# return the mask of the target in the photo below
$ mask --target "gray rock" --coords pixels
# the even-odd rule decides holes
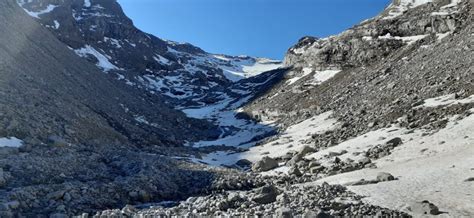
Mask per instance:
[[[395,147],[403,143],[402,139],[398,137],[397,137],[395,138],[394,138],[386,142],[386,145],[389,145]]]
[[[471,177],[469,178],[463,181],[468,182],[474,182],[474,177]]]
[[[256,196],[251,200],[259,204],[268,204],[276,201],[276,199],[278,195],[278,191],[275,186],[271,185],[267,185],[267,186],[262,187],[258,192],[257,196]]]
[[[317,174],[323,171],[325,168],[324,166],[318,166],[310,168],[309,172],[312,174]]]
[[[366,157],[362,159],[358,162],[362,165],[363,166],[364,166],[371,163],[371,159]]]
[[[297,154],[299,154],[304,157],[305,156],[308,154],[313,153],[316,151],[315,149],[309,146],[304,146],[302,150]]]
[[[236,165],[242,168],[250,168],[252,166],[252,162],[246,159],[242,159],[238,161],[237,161],[235,165]]]
[[[293,218],[293,211],[289,208],[284,207],[279,209],[278,210],[277,217],[280,218]]]
[[[6,186],[7,184],[7,179],[5,174],[2,168],[0,168],[0,188],[2,188]]]
[[[410,207],[412,212],[419,214],[430,215],[437,215],[441,214],[438,207],[432,203],[428,201],[425,200],[425,201],[413,203]]]
[[[9,201],[11,202],[4,203],[5,207],[13,210],[18,209],[20,206],[21,205],[19,201]]]
[[[288,173],[291,175],[295,175],[295,176],[299,177],[303,175],[299,169],[297,168],[299,167],[291,167]]]
[[[392,181],[395,180],[395,177],[389,173],[383,172],[381,172],[377,174],[377,180],[380,182]]]
[[[279,166],[277,161],[275,159],[265,156],[267,157],[263,157],[260,161],[258,161],[252,166],[252,170],[255,172],[263,172],[271,170],[276,168]]]

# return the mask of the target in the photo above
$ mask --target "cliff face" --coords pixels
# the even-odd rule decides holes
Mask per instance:
[[[311,64],[317,69],[326,69],[331,68],[342,69],[350,67],[358,67],[366,65],[382,59],[408,43],[414,42],[428,35],[445,34],[453,31],[462,24],[465,19],[463,14],[458,11],[458,1],[454,0],[453,3],[446,1],[411,1],[397,0],[388,6],[386,10],[376,17],[366,21],[338,35],[322,39],[311,37],[307,37],[300,40],[296,45],[289,49],[284,62],[286,66],[303,67]]]

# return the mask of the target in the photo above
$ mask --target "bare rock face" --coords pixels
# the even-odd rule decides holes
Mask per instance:
[[[432,3],[418,5],[399,0],[401,1],[395,1],[379,16],[364,22],[338,35],[322,39],[311,37],[303,37],[296,45],[289,49],[284,62],[286,66],[301,67],[307,66],[311,64],[316,70],[337,69],[343,69],[367,65],[384,58],[391,54],[405,45],[407,39],[402,37],[414,37],[424,35],[443,33],[453,31],[462,24],[461,16],[455,10],[445,9],[441,7],[450,3],[447,1],[436,1]],[[417,11],[413,10],[407,10],[412,7],[417,7]],[[392,11],[397,9],[397,13]]]

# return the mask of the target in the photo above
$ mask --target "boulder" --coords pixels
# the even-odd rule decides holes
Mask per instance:
[[[275,159],[265,156],[267,157],[263,157],[262,160],[261,160],[257,162],[252,166],[252,170],[255,172],[263,172],[271,170],[276,168],[279,166],[277,161]]]
[[[278,213],[277,213],[278,218],[292,218],[293,216],[293,211],[289,208],[284,207],[279,209],[278,208]]]
[[[389,173],[383,172],[379,173],[378,173],[377,177],[377,181],[382,182],[391,181],[395,180],[395,177]]]
[[[395,138],[394,138],[386,142],[386,146],[387,145],[395,147],[403,143],[402,139],[398,137],[397,137]]]
[[[259,204],[267,204],[275,202],[278,195],[278,192],[275,186],[272,185],[268,185],[263,187],[257,192],[259,192],[256,196],[252,198],[252,202],[253,201]]]
[[[291,169],[290,167],[289,173],[288,171],[289,175],[294,175],[298,177],[301,177],[303,175],[301,171],[296,167],[292,167]]]
[[[313,148],[309,146],[304,146],[304,148],[297,154],[299,154],[303,157],[307,155],[307,154],[314,153],[316,150]]]
[[[246,159],[242,159],[238,161],[237,161],[235,165],[241,168],[250,168],[252,166],[252,162]]]
[[[432,203],[426,200],[425,201],[419,202],[417,202],[410,207],[412,212],[419,214],[430,215],[438,215],[442,212],[440,212],[438,207]]]

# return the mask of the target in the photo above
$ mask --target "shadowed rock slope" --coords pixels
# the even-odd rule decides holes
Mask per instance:
[[[97,144],[107,142],[125,143],[133,141],[151,144],[173,146],[181,144],[186,140],[191,141],[206,138],[211,134],[213,127],[201,121],[191,119],[163,104],[161,99],[156,96],[150,97],[132,87],[110,80],[93,65],[80,58],[58,40],[52,34],[26,14],[13,0],[1,1],[0,26],[4,31],[0,36],[0,132],[0,136],[19,138],[31,143],[46,143],[50,141],[61,141],[65,143],[78,143]]]

